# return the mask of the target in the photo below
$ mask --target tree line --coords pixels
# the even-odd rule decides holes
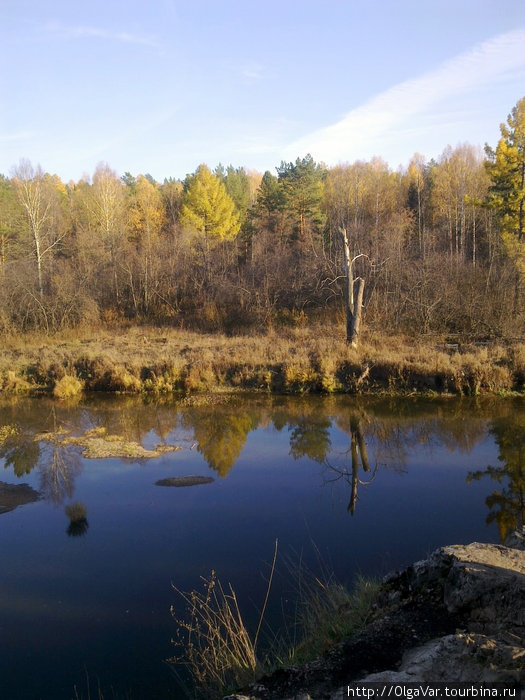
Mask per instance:
[[[525,271],[524,225],[525,131],[525,98],[521,98],[501,128],[501,137],[495,150],[465,144],[445,148],[439,159],[427,161],[416,153],[406,168],[394,171],[380,158],[328,167],[308,155],[261,174],[242,167],[201,165],[183,180],[170,178],[159,184],[148,174],[120,176],[103,162],[90,177],[67,183],[22,159],[9,176],[0,176],[0,328],[4,334],[38,330],[49,333],[76,326],[126,322],[167,324],[231,332],[320,318],[342,319],[345,286],[342,229],[347,232],[356,275],[366,279],[364,306],[367,326],[385,332],[434,333],[467,333],[479,336],[520,335],[523,318],[522,282]]]

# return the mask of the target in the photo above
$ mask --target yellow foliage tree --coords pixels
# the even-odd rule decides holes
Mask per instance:
[[[134,185],[130,199],[128,212],[130,229],[138,245],[138,251],[140,258],[142,297],[142,303],[145,313],[149,311],[152,293],[154,247],[165,221],[165,209],[162,196],[158,188],[145,176],[139,175]]]
[[[195,232],[203,237],[206,250],[215,241],[234,239],[240,228],[239,216],[235,209],[235,205],[219,178],[213,174],[205,164],[200,164],[195,173],[186,179],[185,190],[180,215],[180,222],[182,226]]]

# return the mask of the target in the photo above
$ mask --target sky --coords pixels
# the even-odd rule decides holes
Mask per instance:
[[[308,154],[329,166],[380,157],[394,170],[407,166],[414,153],[437,159],[446,147],[466,143],[495,146],[500,135],[499,126],[525,92],[525,1],[517,0],[148,0],[0,0],[0,172],[9,177],[22,157],[67,182],[91,175],[99,163],[106,163],[118,173],[150,174],[161,183],[166,177],[183,178],[204,162],[213,168],[220,163],[264,172]]]

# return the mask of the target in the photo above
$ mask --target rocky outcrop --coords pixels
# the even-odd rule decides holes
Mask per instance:
[[[389,575],[383,582],[373,619],[358,635],[334,648],[322,658],[303,667],[281,670],[263,679],[243,695],[230,696],[239,700],[243,698],[328,698],[334,700],[348,697],[348,684],[354,682],[405,682],[470,681],[477,682],[516,681],[525,682],[525,556],[523,535],[518,533],[512,547],[477,543],[444,547],[437,550],[427,559],[416,563],[403,571]]]

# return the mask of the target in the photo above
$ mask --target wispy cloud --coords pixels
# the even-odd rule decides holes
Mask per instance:
[[[36,136],[36,132],[32,131],[17,131],[19,132],[4,133],[0,132],[0,143],[9,143],[21,141],[28,140]]]
[[[251,81],[253,81],[261,79],[263,75],[263,69],[261,65],[254,63],[244,65],[241,69],[241,73],[243,77]]]
[[[294,156],[298,153],[311,152],[316,158],[329,163],[361,157],[358,152],[373,143],[384,143],[389,139],[395,139],[398,132],[412,129],[417,117],[424,114],[432,107],[435,112],[441,104],[450,114],[450,100],[470,94],[507,77],[514,76],[525,68],[525,27],[492,38],[441,64],[438,68],[419,77],[398,84],[351,111],[336,123],[316,131],[295,141],[285,149],[286,154]]]
[[[149,35],[144,35],[122,31],[111,31],[98,27],[87,25],[67,25],[57,22],[49,22],[44,26],[44,30],[56,38],[64,39],[68,40],[78,38],[92,38],[146,46],[159,49],[160,45],[156,37]]]

